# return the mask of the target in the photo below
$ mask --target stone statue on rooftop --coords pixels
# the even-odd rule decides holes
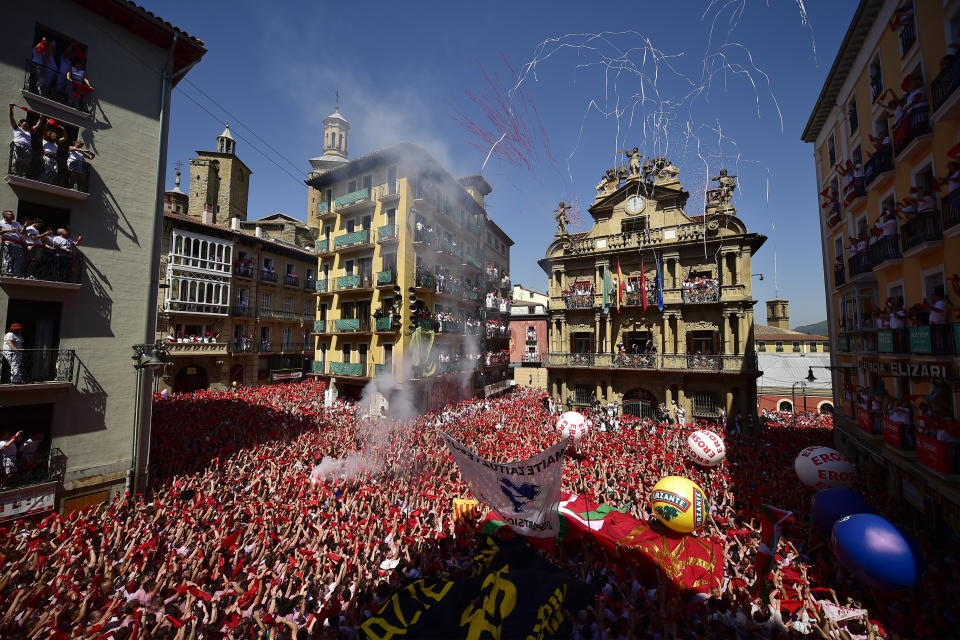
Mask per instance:
[[[564,235],[568,234],[567,227],[569,223],[569,219],[566,212],[573,207],[569,205],[566,205],[564,201],[561,201],[558,208],[554,212],[559,235]]]
[[[629,160],[629,177],[635,177],[639,176],[641,169],[641,160],[642,156],[639,152],[638,147],[635,147],[631,150],[625,150],[618,152],[628,156]]]
[[[718,176],[710,179],[718,183],[717,188],[710,192],[711,196],[709,204],[714,204],[720,206],[728,206],[731,204],[733,193],[736,188],[736,175],[728,175],[727,169],[721,169]]]

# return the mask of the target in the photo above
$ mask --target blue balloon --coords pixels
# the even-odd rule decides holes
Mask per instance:
[[[814,523],[825,531],[830,532],[837,521],[845,516],[863,513],[875,513],[874,509],[857,494],[852,490],[845,488],[829,488],[818,491],[812,498],[811,509],[811,516]]]
[[[890,522],[875,514],[857,514],[847,516],[837,521],[832,530],[831,542],[834,553],[839,562],[864,584],[870,587],[889,591],[905,589],[916,585],[920,578],[922,563],[922,557],[918,549]]]

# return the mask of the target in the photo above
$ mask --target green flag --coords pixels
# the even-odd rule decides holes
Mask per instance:
[[[602,310],[604,314],[609,314],[609,293],[612,288],[612,285],[609,273],[609,269],[605,267],[604,272],[603,288],[602,297]]]

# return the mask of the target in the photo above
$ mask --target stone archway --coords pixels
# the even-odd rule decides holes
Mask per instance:
[[[207,371],[202,367],[193,365],[184,367],[177,372],[174,379],[173,389],[175,393],[191,393],[195,391],[207,389],[209,381]]]
[[[641,418],[657,419],[657,413],[658,401],[654,395],[646,389],[640,388],[634,388],[624,394],[622,404],[622,414],[629,415]]]

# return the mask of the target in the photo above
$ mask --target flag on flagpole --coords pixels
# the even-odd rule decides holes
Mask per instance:
[[[616,304],[618,313],[619,313],[621,306],[623,296],[625,289],[625,284],[619,259],[618,257],[617,262],[617,297]]]
[[[639,288],[640,292],[641,300],[642,311],[645,313],[647,309],[646,281],[644,267],[643,257],[641,251],[641,266],[639,282]]]
[[[764,504],[760,506],[761,538],[756,555],[755,566],[756,586],[763,601],[767,601],[769,592],[768,574],[772,568],[783,524],[792,518],[793,513]]]
[[[605,314],[609,314],[609,300],[610,290],[612,286],[608,268],[604,268],[602,303],[602,312]]]
[[[663,276],[661,268],[660,257],[655,253],[657,271],[656,269],[657,306],[659,311],[662,312],[664,308],[663,297]]]

